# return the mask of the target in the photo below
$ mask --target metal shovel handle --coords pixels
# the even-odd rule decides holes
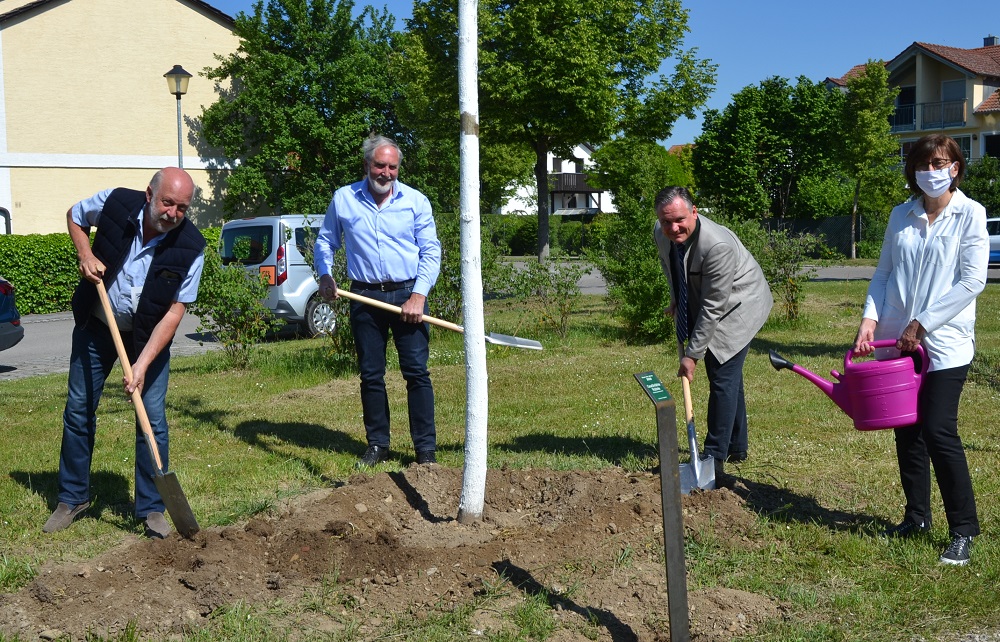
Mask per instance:
[[[122,340],[106,289],[103,281],[98,281],[97,288],[106,320],[112,336],[123,371],[127,380],[131,382],[133,378],[132,368]],[[135,389],[131,394],[132,401],[142,430],[144,434],[156,467],[158,471],[162,471],[163,467],[149,419],[139,390]]]
[[[336,291],[337,295],[389,311],[401,314],[402,310],[400,307],[375,299],[337,288]],[[460,333],[464,333],[464,328],[457,324],[428,315],[423,315],[422,320],[431,324]]]

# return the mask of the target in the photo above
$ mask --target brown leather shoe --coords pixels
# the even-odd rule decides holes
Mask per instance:
[[[70,505],[63,502],[59,502],[55,510],[48,519],[42,529],[46,533],[52,533],[60,531],[70,526],[75,519],[90,506],[90,502],[85,502],[78,505]]]

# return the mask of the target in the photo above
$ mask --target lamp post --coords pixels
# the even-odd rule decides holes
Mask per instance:
[[[172,69],[164,74],[168,84],[168,91],[176,97],[177,111],[177,130],[178,152],[178,168],[183,168],[182,135],[182,123],[181,96],[187,92],[188,84],[192,74],[186,71],[179,65],[174,65]]]

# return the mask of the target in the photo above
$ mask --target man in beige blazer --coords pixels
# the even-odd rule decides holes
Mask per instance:
[[[668,187],[658,193],[654,203],[657,219],[653,233],[662,267],[670,287],[671,301],[666,313],[674,317],[679,342],[683,349],[678,375],[692,380],[697,362],[703,360],[710,387],[704,455],[714,457],[718,474],[723,473],[723,462],[742,462],[748,457],[748,431],[744,391],[743,366],[752,339],[768,318],[773,302],[769,286],[758,263],[731,230],[699,215],[688,189],[681,187]]]

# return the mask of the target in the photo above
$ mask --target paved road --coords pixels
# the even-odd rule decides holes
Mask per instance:
[[[22,316],[22,324],[25,329],[24,339],[11,349],[0,352],[0,381],[23,378],[43,374],[68,372],[68,367],[73,321],[72,313],[63,313]],[[207,339],[197,332],[198,318],[192,315],[185,315],[180,325],[172,347],[172,355],[192,355],[220,347],[212,338]]]
[[[67,372],[72,326],[72,316],[69,312],[43,315],[29,315],[21,318],[25,329],[25,338],[15,347],[0,353],[0,381],[18,379],[43,374]],[[184,315],[171,351],[176,355],[188,355],[199,354],[219,347],[217,343],[197,332],[198,318],[191,315]],[[870,279],[875,268],[861,267],[832,266],[821,268],[815,278],[819,280],[841,280]],[[583,294],[604,294],[606,290],[604,280],[596,270],[583,276],[578,283]],[[1000,281],[1000,269],[991,269],[988,276],[991,282]]]

